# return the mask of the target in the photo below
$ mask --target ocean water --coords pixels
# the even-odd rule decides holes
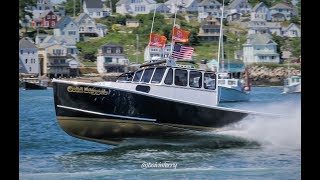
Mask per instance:
[[[238,123],[207,133],[197,133],[192,136],[187,136],[176,138],[130,139],[118,146],[111,146],[78,139],[67,135],[59,126],[55,117],[52,89],[44,90],[19,90],[19,179],[161,179],[269,179],[301,179],[301,105],[300,94],[281,94],[282,89],[278,87],[253,87],[251,102],[225,103],[220,106],[284,115],[278,118],[250,116]],[[159,164],[166,165],[159,168]]]

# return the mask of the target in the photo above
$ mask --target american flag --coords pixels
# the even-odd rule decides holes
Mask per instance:
[[[187,59],[191,58],[194,50],[194,48],[185,46],[182,46],[178,44],[176,44],[175,43],[174,48],[172,55],[173,58],[182,59]]]

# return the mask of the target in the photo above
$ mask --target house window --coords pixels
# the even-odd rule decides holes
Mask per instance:
[[[76,31],[68,31],[68,35],[76,35]]]
[[[71,27],[73,27],[73,23],[71,23]]]
[[[111,48],[107,48],[107,53],[111,54]]]
[[[90,12],[89,15],[92,16],[93,14],[94,13]]]
[[[30,66],[29,68],[29,72],[31,72],[32,68]]]
[[[104,60],[105,58],[105,63],[107,63],[112,62],[112,58],[110,57],[105,57]]]
[[[28,59],[25,59],[25,63],[28,63]]]
[[[55,22],[53,21],[51,22],[52,26],[55,26]]]
[[[46,18],[49,19],[50,19],[50,15],[47,15]]]
[[[23,54],[23,50],[20,50],[20,54]]]
[[[55,15],[52,15],[52,19],[55,19],[56,18]]]
[[[47,27],[49,26],[49,22],[47,20],[45,23],[46,28]]]
[[[28,53],[29,54],[30,54],[29,50]]]
[[[121,49],[119,48],[117,48],[116,51],[117,54],[120,54],[121,53]]]
[[[97,12],[97,16],[100,16],[100,12]]]
[[[119,58],[116,58],[116,63],[119,64]]]
[[[84,31],[84,27],[80,27],[80,31]]]

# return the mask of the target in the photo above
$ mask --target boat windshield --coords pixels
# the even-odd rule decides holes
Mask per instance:
[[[154,73],[152,78],[151,83],[160,83],[164,74],[164,73],[166,69],[164,68],[156,68],[155,72]]]

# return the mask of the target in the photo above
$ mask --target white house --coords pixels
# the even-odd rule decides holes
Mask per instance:
[[[269,9],[271,10],[272,21],[279,21],[290,20],[291,18],[292,17],[297,15],[297,9],[292,6],[291,4],[285,3],[279,3]]]
[[[75,20],[75,21],[79,28],[79,35],[82,36],[87,36],[100,37],[104,37],[106,33],[106,26],[99,24],[97,25],[95,20],[85,13],[81,13]]]
[[[281,24],[277,22],[266,22],[266,20],[259,18],[255,18],[249,22],[248,29],[248,34],[263,34],[265,33],[274,34],[274,33],[279,36],[282,36]]]
[[[128,14],[132,15],[143,14],[148,14],[153,11],[154,11],[156,3],[154,0],[121,0],[116,3],[116,13],[122,14],[123,15]]]
[[[277,44],[271,39],[271,35],[267,34],[251,34],[253,35],[249,35],[249,36],[246,43],[244,44],[243,45],[243,60],[245,64],[256,63],[279,63],[280,61],[279,55],[277,52]]]
[[[271,19],[270,9],[268,7],[264,2],[261,2],[254,6],[254,7],[251,12],[251,20],[258,18],[263,19],[267,21],[270,21]]]
[[[171,13],[174,13],[176,11],[176,7],[177,7],[177,11],[182,12],[198,12],[199,2],[200,4],[201,0],[169,0],[164,3],[171,9]]]
[[[125,55],[123,49],[123,47],[117,44],[111,42],[101,46],[98,50],[97,59],[97,70],[99,73],[103,73],[115,71],[123,71],[123,68],[128,65],[129,65],[129,61],[127,57]]]
[[[40,65],[39,67],[38,53],[38,49],[33,42],[26,38],[22,38],[19,42],[19,73],[38,74]]]
[[[148,62],[155,59],[159,59],[167,57],[169,57],[171,50],[171,43],[167,43],[169,44],[166,44],[164,48],[149,47],[149,46],[146,47],[144,53],[144,61],[147,62]]]
[[[292,23],[288,26],[289,27],[283,28],[282,33],[284,37],[301,37],[301,33],[300,29],[296,24]]]
[[[221,16],[221,12],[223,12],[219,9],[221,8],[221,3],[216,0],[204,0],[199,3],[198,12],[198,21],[200,21],[208,16],[219,17]]]
[[[64,17],[60,19],[54,28],[54,36],[66,36],[70,38],[73,38],[77,43],[79,40],[79,28],[76,22],[71,19],[72,18],[68,16],[64,16]]]
[[[37,0],[36,5],[37,6],[32,7],[32,10],[41,10],[39,11],[48,10],[54,10],[54,6],[51,2],[51,0]]]
[[[105,7],[101,0],[83,0],[83,12],[87,14],[92,18],[101,18],[106,17],[111,15],[111,10]]]
[[[248,1],[249,0],[233,0],[226,8],[228,12],[228,14],[235,13],[248,14],[250,13],[252,8]]]

